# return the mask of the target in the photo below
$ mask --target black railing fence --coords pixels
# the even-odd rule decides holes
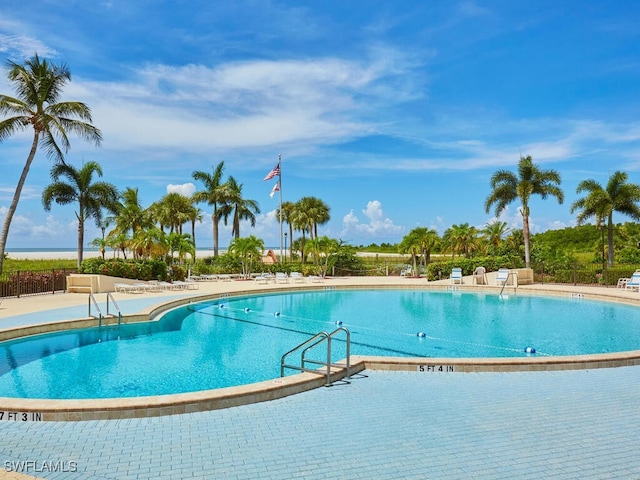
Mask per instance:
[[[48,270],[28,270],[9,272],[0,275],[0,298],[7,297],[18,297],[30,295],[49,294],[53,294],[57,292],[64,292],[66,288],[66,276],[73,273],[77,273],[77,269],[50,269]]]
[[[636,270],[640,270],[640,265],[629,265],[617,264],[612,267],[587,263],[581,263],[565,264],[561,265],[549,263],[538,263],[532,265],[534,272],[534,281],[537,283],[551,283],[576,285],[611,286],[617,286],[619,278],[629,278]]]

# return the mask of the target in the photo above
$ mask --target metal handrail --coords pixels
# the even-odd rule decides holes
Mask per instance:
[[[88,306],[88,316],[96,318],[94,317],[96,316],[91,313],[91,306],[93,302],[93,304],[95,308],[98,313],[99,327],[100,329],[102,326],[102,320],[103,316],[101,311],[95,298],[92,293],[89,293]]]
[[[122,315],[121,311],[116,301],[110,292],[107,292],[107,299],[106,303],[107,307],[106,315],[109,316],[110,314],[109,309],[110,301],[111,299],[111,302],[114,306],[117,311],[118,315],[118,326],[120,326],[121,325]]]
[[[332,352],[331,343],[334,336],[341,332],[346,332],[346,378],[350,378],[350,331],[344,327],[340,327],[330,333],[324,331],[316,334],[284,354],[281,358],[281,377],[284,377],[286,368],[297,370],[303,372],[320,373],[318,369],[311,369],[306,367],[307,363],[325,366],[326,368],[325,373],[321,374],[326,376],[325,386],[331,385],[331,368],[336,367],[343,368],[345,365],[332,363]],[[327,341],[327,358],[326,362],[306,358],[307,352],[324,341]],[[301,355],[301,362],[300,366],[285,363],[286,357],[303,348]]]
[[[509,272],[504,282],[500,291],[499,296],[501,296],[504,290],[504,289],[507,285],[508,281],[511,276],[515,276],[515,281],[513,285],[514,288],[514,292],[518,285],[518,276],[517,272]]]

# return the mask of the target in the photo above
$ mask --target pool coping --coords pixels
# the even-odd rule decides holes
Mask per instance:
[[[325,385],[325,375],[307,372],[240,386],[170,395],[100,399],[49,400],[0,397],[0,412],[11,415],[15,421],[79,421],[134,418],[172,415],[219,409],[272,400],[314,389]],[[350,374],[356,374],[365,370],[407,371],[427,373],[513,372],[524,371],[572,370],[583,369],[606,368],[640,365],[640,350],[621,352],[568,356],[536,356],[512,358],[443,358],[351,356]],[[190,303],[206,300],[298,290],[291,288],[274,288],[257,291],[251,290],[202,295],[174,300],[153,308],[147,313],[123,316],[125,323],[152,321],[165,311]],[[11,328],[0,331],[0,341],[32,335],[70,329],[77,329],[97,326],[97,319],[86,318]],[[428,289],[447,290],[446,286],[404,285],[379,286],[363,285],[350,285],[330,288],[349,289]],[[580,293],[578,298],[609,301],[640,306],[640,298],[624,298],[598,293]],[[517,291],[532,295],[577,296],[575,292],[565,290],[519,287]],[[331,369],[331,378],[333,382],[344,380],[347,374],[346,369],[336,367]],[[495,289],[484,289],[474,288],[468,291],[480,292],[485,291],[495,294]],[[316,290],[324,287],[308,287],[304,290]]]

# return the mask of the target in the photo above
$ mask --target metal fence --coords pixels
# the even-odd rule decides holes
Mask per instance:
[[[18,297],[30,295],[49,294],[66,291],[66,276],[73,273],[77,273],[77,269],[50,269],[48,270],[39,270],[19,271],[9,272],[0,276],[0,298],[5,297]]]
[[[640,269],[640,265],[627,265],[617,264],[612,267],[587,263],[578,263],[561,265],[548,263],[540,263],[532,265],[535,283],[550,283],[580,285],[607,286],[617,286],[619,278],[629,278],[635,271]]]

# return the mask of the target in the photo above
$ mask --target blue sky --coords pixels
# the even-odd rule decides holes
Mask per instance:
[[[283,200],[296,201],[303,196],[318,196],[331,207],[331,221],[318,232],[356,244],[397,242],[416,225],[434,228],[441,234],[453,224],[469,223],[480,228],[494,217],[483,210],[491,174],[500,168],[515,171],[520,155],[531,155],[539,167],[559,170],[566,201],[561,206],[553,199],[531,201],[531,219],[534,232],[576,224],[570,209],[578,182],[591,177],[603,184],[614,170],[627,171],[631,182],[640,183],[640,54],[640,3],[631,1],[451,1],[443,2],[370,0],[306,2],[273,1],[43,0],[4,0],[0,5],[0,58],[20,61],[37,54],[70,67],[73,77],[62,98],[88,103],[105,140],[99,149],[74,137],[67,160],[76,166],[91,159],[102,164],[105,179],[123,189],[137,186],[144,207],[171,191],[193,192],[193,170],[211,170],[220,160],[242,185],[245,197],[258,201],[262,212],[254,229],[242,224],[241,235],[255,234],[274,246],[278,244],[277,197],[268,197],[274,182],[261,181],[282,154]],[[49,213],[41,207],[41,191],[49,182],[50,161],[40,152],[31,170],[9,236],[8,247],[74,247],[77,236],[73,208],[54,205]],[[0,217],[4,216],[28,152],[32,132],[0,143]],[[197,228],[197,243],[202,249],[211,246],[210,207],[203,204],[204,220]],[[499,219],[522,228],[515,203]],[[0,92],[13,95],[4,72],[0,77]],[[231,227],[221,227],[221,245],[228,245]],[[90,240],[99,234],[92,223],[85,237]]]

